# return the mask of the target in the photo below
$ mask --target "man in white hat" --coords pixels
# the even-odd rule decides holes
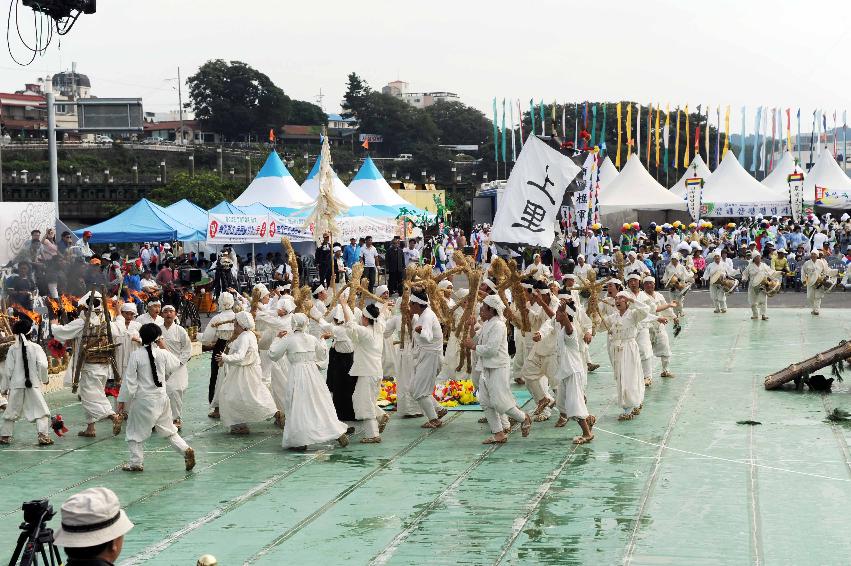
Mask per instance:
[[[225,291],[220,294],[217,300],[219,313],[212,317],[205,328],[200,340],[204,351],[211,351],[211,369],[208,393],[208,401],[211,405],[211,410],[209,414],[210,418],[219,418],[218,403],[213,404],[219,375],[225,368],[220,368],[215,359],[216,355],[223,352],[234,329],[235,313],[233,309],[234,305],[234,299],[232,294]]]
[[[117,496],[112,490],[104,487],[93,487],[73,495],[62,504],[60,511],[61,525],[55,536],[55,544],[64,549],[68,559],[65,566],[110,566],[116,562],[122,550],[124,537],[134,526],[122,509]]]
[[[176,308],[172,305],[165,305],[162,310],[163,323],[162,327],[162,337],[167,350],[173,354],[180,362],[180,366],[171,374],[166,383],[166,388],[170,404],[174,424],[179,432],[182,427],[182,416],[183,398],[188,385],[188,373],[187,364],[192,355],[192,344],[187,332],[183,327],[176,323]]]
[[[727,313],[727,305],[726,301],[727,293],[725,289],[721,286],[720,282],[729,277],[732,277],[735,272],[726,263],[722,261],[722,255],[720,251],[715,251],[711,262],[707,264],[703,276],[703,280],[710,282],[717,272],[716,284],[710,284],[709,287],[710,296],[714,306],[714,313]]]
[[[633,272],[639,273],[642,277],[650,274],[650,271],[646,264],[643,262],[642,255],[631,249],[627,254],[626,265],[624,269],[624,274],[635,273]]]
[[[669,362],[671,354],[669,340],[666,330],[662,325],[662,321],[667,322],[666,318],[661,315],[647,322],[652,350],[654,356],[660,358],[662,371],[660,377],[666,378],[675,377],[669,370]],[[663,295],[655,291],[655,278],[647,275],[643,280],[643,291],[647,298],[647,303],[651,308],[651,314],[657,314],[677,306],[674,302],[668,303]]]
[[[581,282],[587,282],[588,277],[590,272],[592,268],[590,264],[586,263],[584,254],[579,254],[577,257],[577,262],[575,266],[573,271],[573,275]]]
[[[95,356],[86,355],[79,367],[79,372],[76,376],[78,365],[78,356],[84,355],[85,350],[100,343],[99,335],[102,325],[106,324],[101,295],[96,292],[83,295],[78,301],[78,307],[90,311],[89,316],[85,313],[65,325],[60,325],[57,320],[51,322],[52,331],[56,339],[61,341],[74,340],[73,355],[66,373],[66,383],[71,384],[74,378],[78,378],[78,392],[87,421],[86,429],[78,433],[79,436],[92,438],[96,436],[95,423],[108,417],[113,422],[112,433],[117,436],[121,431],[121,416],[114,411],[105,393],[106,382],[114,373],[108,357],[102,354]],[[117,335],[120,331],[117,324],[110,321],[112,336]],[[88,317],[89,327],[85,326]]]
[[[321,284],[312,292],[313,300],[313,304],[308,316],[310,320],[309,325],[310,333],[318,338],[328,330],[328,324],[325,319],[328,309],[326,302],[328,299],[327,289]]]
[[[435,381],[441,367],[443,355],[443,338],[442,329],[436,316],[430,307],[428,299],[425,293],[421,291],[413,291],[410,297],[410,309],[414,316],[412,320],[413,336],[413,359],[414,363],[413,374],[411,381],[411,393],[428,421],[421,426],[425,428],[439,428],[443,424],[441,419],[447,412],[445,408],[439,406],[433,396]]]
[[[802,268],[802,280],[806,286],[807,302],[811,309],[811,314],[818,316],[820,312],[821,301],[827,292],[827,287],[817,285],[822,275],[826,277],[831,269],[825,260],[817,250],[813,249],[810,254],[810,258],[805,262]]]
[[[679,255],[675,253],[671,257],[670,263],[666,266],[662,280],[663,286],[669,289],[671,294],[672,299],[677,305],[674,310],[674,316],[679,317],[684,316],[684,298],[690,287],[693,279],[693,275],[683,264]],[[671,287],[671,281],[676,276],[676,287]]]
[[[775,272],[766,263],[762,261],[762,257],[759,251],[755,250],[751,252],[751,260],[743,271],[742,280],[748,282],[748,302],[752,311],[751,320],[757,320],[761,317],[764,320],[768,320],[767,311],[767,293],[762,283]]]
[[[566,274],[561,278],[565,288],[558,296],[559,299],[570,299],[574,302],[577,315],[572,322],[572,327],[576,329],[580,351],[582,358],[586,365],[587,372],[592,372],[599,368],[599,364],[593,363],[590,357],[590,351],[589,346],[593,337],[593,323],[586,311],[587,299],[583,301],[579,290],[574,288],[577,284],[574,270],[574,274]]]
[[[141,325],[135,320],[137,316],[137,308],[135,303],[122,303],[120,310],[120,318],[117,319],[115,326],[119,332],[113,334],[113,339],[118,345],[116,352],[116,361],[119,372],[122,376],[126,368],[130,356],[134,351],[140,347],[141,343],[138,332]]]
[[[639,328],[636,339],[638,345],[645,386],[650,386],[652,383],[652,376],[653,372],[652,363],[653,351],[650,336],[649,328],[647,324],[643,324]],[[652,307],[652,301],[641,289],[642,276],[633,272],[626,276],[626,281],[627,287],[624,291],[637,303]]]
[[[162,304],[160,300],[155,299],[150,301],[146,305],[146,312],[136,318],[136,322],[138,322],[140,326],[147,323],[153,323],[163,326],[163,319],[160,315]]]

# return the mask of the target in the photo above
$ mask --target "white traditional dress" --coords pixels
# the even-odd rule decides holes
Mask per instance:
[[[668,371],[669,361],[671,354],[669,337],[665,326],[656,317],[650,319],[647,323],[652,350],[654,356],[660,358],[663,374]],[[667,305],[667,301],[662,294],[654,290],[653,294],[643,292],[647,298],[646,302],[650,308],[650,314],[655,315],[659,306]]]
[[[504,319],[497,315],[482,323],[475,336],[477,365],[482,370],[478,380],[478,399],[488,421],[492,433],[496,434],[506,428],[501,415],[507,415],[522,423],[527,416],[518,408],[510,387],[510,361],[507,342],[507,330]]]
[[[677,317],[683,316],[684,300],[689,287],[689,283],[693,277],[692,273],[682,262],[678,262],[676,266],[672,263],[667,264],[662,281],[663,285],[667,288],[672,277],[676,276],[679,282],[685,284],[685,288],[670,291],[672,299],[677,302],[677,306],[673,311]]]
[[[733,271],[724,261],[717,262],[713,261],[707,263],[704,272],[703,279],[709,282],[716,273],[720,273],[719,277],[719,281],[724,279],[733,275]],[[727,293],[721,285],[712,283],[709,287],[710,296],[713,302],[713,305],[716,312],[723,312],[727,310]]]
[[[822,301],[827,292],[827,287],[815,287],[820,276],[826,275],[830,268],[826,261],[822,258],[817,258],[814,262],[811,258],[805,262],[802,268],[802,277],[806,283],[807,302],[815,315],[819,313]]]
[[[644,397],[645,385],[638,344],[636,340],[639,333],[642,329],[646,329],[644,323],[649,316],[648,307],[644,303],[632,303],[623,315],[616,311],[606,316],[606,321],[609,336],[608,349],[617,385],[617,396],[619,404],[626,413],[642,405]]]
[[[422,412],[431,420],[436,419],[436,402],[433,397],[434,388],[436,384],[436,378],[440,371],[443,355],[443,342],[442,331],[439,321],[430,307],[426,307],[422,314],[413,316],[412,326],[413,350],[413,378],[411,382],[411,389],[412,395],[417,401]],[[421,327],[421,331],[417,332],[416,327]]]
[[[128,464],[138,466],[143,464],[144,453],[143,449],[144,443],[151,435],[153,428],[161,436],[166,438],[178,453],[183,454],[188,447],[185,441],[180,437],[174,424],[170,401],[166,389],[167,381],[181,365],[180,360],[167,350],[152,345],[151,354],[153,355],[160,387],[154,382],[149,355],[147,348],[140,348],[131,355],[123,377],[118,399],[128,407],[128,417],[125,434],[131,456]]]
[[[387,321],[384,332],[385,340],[390,340],[392,345],[391,353],[394,363],[396,390],[396,411],[399,416],[412,416],[422,414],[416,399],[412,396],[411,385],[414,370],[413,351],[413,339],[409,333],[401,344],[401,314],[396,314]]]
[[[261,368],[256,337],[252,331],[244,331],[230,343],[228,353],[222,355],[222,360],[228,369],[223,376],[219,376],[221,383],[218,393],[218,398],[222,424],[227,427],[262,421],[272,417],[276,411],[276,407],[268,388],[262,383]]]
[[[116,351],[116,361],[119,372],[123,375],[124,371],[128,364],[131,354],[136,350],[141,347],[138,331],[141,326],[137,320],[131,320],[128,324],[124,319],[119,319],[114,325],[117,331],[113,336],[114,341],[119,345]]]
[[[290,371],[285,398],[285,411],[287,419],[283,434],[282,446],[286,448],[306,446],[337,439],[346,432],[347,426],[337,419],[330,393],[318,370],[317,362],[324,362],[327,358],[326,346],[322,341],[310,334],[298,330],[289,335],[275,340],[270,349],[270,356],[274,360],[286,357],[290,366]]]
[[[181,420],[184,394],[189,385],[187,364],[192,357],[192,346],[191,341],[186,330],[174,320],[170,326],[162,325],[162,336],[168,351],[172,353],[180,362],[180,366],[171,373],[166,385],[166,389],[170,402],[172,417],[176,420]]]
[[[44,350],[38,345],[19,335],[9,348],[3,369],[0,373],[0,391],[9,391],[7,405],[0,428],[0,436],[11,437],[14,429],[14,424],[22,415],[27,421],[36,423],[38,434],[48,435],[50,412],[41,389],[41,384],[49,382],[47,357]],[[26,347],[30,388],[26,384],[26,376],[22,349]]]
[[[587,383],[587,364],[583,358],[581,345],[583,344],[578,327],[574,324],[569,335],[564,327],[559,322],[557,333],[557,370],[555,376],[558,385],[557,390],[556,405],[561,415],[567,418],[584,419],[589,415],[585,400],[585,391]]]
[[[652,378],[653,369],[652,364],[653,350],[650,336],[649,323],[645,322],[640,328],[637,334],[636,341],[638,345],[640,354],[642,368],[645,378]],[[624,290],[631,295],[636,301],[650,306],[652,302],[655,306],[655,302],[650,299],[644,291],[640,291],[634,294],[628,287]]]
[[[759,280],[770,276],[773,272],[770,266],[764,262],[757,264],[751,260],[743,272],[743,281],[748,281],[748,301],[752,311],[752,317],[757,318],[761,316],[767,319],[767,295]]]
[[[349,372],[351,376],[357,376],[357,381],[352,398],[352,402],[356,419],[366,421],[367,430],[364,438],[373,438],[378,436],[379,432],[377,419],[384,415],[376,404],[378,397],[382,374],[382,361],[384,329],[384,324],[379,320],[375,320],[371,326],[363,326],[354,321],[350,321],[345,324],[347,333],[354,346],[353,362]]]
[[[94,423],[116,414],[106,396],[104,388],[108,379],[112,377],[113,372],[110,364],[85,362],[81,367],[78,392],[86,418],[88,424]],[[52,330],[56,339],[61,341],[74,340],[73,355],[68,365],[65,376],[65,385],[71,385],[77,362],[78,356],[82,355],[82,339],[86,316],[84,312],[80,317],[64,325],[53,325]],[[89,323],[92,330],[105,323],[102,313],[92,312]],[[120,332],[115,323],[110,321],[113,337]]]
[[[221,379],[226,371],[227,366],[219,367],[215,359],[216,354],[223,352],[234,329],[235,313],[230,307],[212,317],[205,328],[201,338],[202,345],[211,350],[211,369],[210,386],[208,392],[208,402],[214,407],[218,407],[217,394]]]

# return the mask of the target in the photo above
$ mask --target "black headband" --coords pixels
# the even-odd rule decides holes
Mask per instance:
[[[104,529],[116,523],[121,517],[121,510],[113,517],[105,521],[87,525],[67,525],[64,523],[60,524],[63,530],[70,533],[83,533],[92,532]]]

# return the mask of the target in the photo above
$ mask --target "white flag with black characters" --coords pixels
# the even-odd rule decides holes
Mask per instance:
[[[534,136],[530,136],[524,144],[510,175],[494,220],[492,238],[494,242],[548,247],[553,243],[557,214],[568,186],[581,170],[573,161]]]

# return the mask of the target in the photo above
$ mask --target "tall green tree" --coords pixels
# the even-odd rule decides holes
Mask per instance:
[[[327,114],[318,106],[309,102],[292,99],[290,103],[285,122],[286,124],[303,125],[323,125],[327,124]]]
[[[343,110],[343,116],[347,118],[354,117],[360,118],[360,114],[363,110],[367,97],[373,92],[368,84],[354,72],[348,74],[347,83],[347,89],[341,106]]]
[[[165,185],[152,190],[148,195],[151,200],[163,206],[167,206],[185,198],[206,210],[225,200],[229,202],[236,198],[244,188],[243,183],[236,183],[228,179],[220,180],[218,174],[212,173],[203,173],[192,176],[186,173],[181,173],[176,175]]]
[[[488,138],[492,137],[492,121],[481,112],[474,108],[455,101],[440,101],[428,107],[424,110],[432,119],[439,131],[440,143],[446,145],[452,145],[471,144],[482,145]]]

